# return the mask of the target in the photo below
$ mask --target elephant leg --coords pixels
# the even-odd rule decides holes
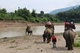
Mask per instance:
[[[64,47],[68,47],[68,41],[66,39],[66,46]]]
[[[73,50],[73,45],[71,43],[68,47],[68,50]]]
[[[73,50],[73,45],[71,45],[70,50]]]
[[[33,33],[34,32],[31,32],[31,36]]]
[[[30,35],[32,35],[32,32],[30,32]]]
[[[73,46],[71,42],[68,42],[68,50],[73,50]]]
[[[74,39],[71,44],[70,49],[73,50]]]
[[[71,41],[70,43],[69,40],[67,46],[68,46],[68,50],[73,50],[73,46]]]
[[[72,50],[73,50],[74,39],[71,39],[69,43],[69,48],[67,49]]]
[[[70,50],[70,44],[68,47],[68,50]]]
[[[51,40],[51,37],[49,36],[47,36],[47,42],[48,44]]]
[[[70,50],[71,45],[68,40],[67,43],[68,50]]]
[[[28,36],[30,34],[28,31]]]
[[[28,34],[29,36],[29,33]]]
[[[32,35],[32,31],[28,32],[31,34],[29,35]]]
[[[43,42],[47,41],[46,40],[46,37],[44,35],[43,37]]]
[[[73,50],[74,40],[73,41],[71,50]]]

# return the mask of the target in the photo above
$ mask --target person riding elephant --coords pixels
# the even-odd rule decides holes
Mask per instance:
[[[47,28],[53,28],[51,29],[53,32],[53,36],[54,34],[54,24],[49,21],[45,24],[46,29]]]
[[[52,23],[49,21],[45,24],[46,29],[47,28],[51,28]]]
[[[70,25],[71,23],[72,30],[73,32],[76,28],[74,23],[71,19]]]
[[[66,20],[64,28],[64,31],[68,30],[69,26],[70,23]]]
[[[52,35],[54,35],[54,26],[50,21],[45,24],[46,29],[44,30],[43,39],[44,43],[46,38],[47,38],[47,42],[48,44],[51,40]]]
[[[71,20],[69,23],[66,19],[65,26],[65,31],[69,29],[70,28],[71,28],[73,32],[74,29],[76,29],[74,22]]]
[[[74,39],[76,34],[74,33],[76,32],[72,31],[72,27],[69,27],[68,30],[64,31],[63,36],[64,40],[65,38],[66,43],[66,47],[68,47],[68,50],[73,50]],[[68,25],[71,26],[71,24]]]

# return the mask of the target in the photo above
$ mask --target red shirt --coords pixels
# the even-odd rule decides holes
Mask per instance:
[[[69,22],[65,22],[65,28],[69,28],[69,24],[71,24]]]
[[[56,36],[52,36],[52,40],[53,42],[57,42]]]

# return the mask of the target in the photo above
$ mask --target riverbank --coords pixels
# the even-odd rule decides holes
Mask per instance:
[[[43,43],[42,36],[40,35],[41,36],[31,35],[21,36],[9,38],[5,37],[4,38],[0,38],[0,52],[3,53],[79,53],[80,49],[80,48],[78,48],[74,47],[74,50],[70,51],[67,50],[67,48],[65,48],[65,41],[62,35],[62,33],[57,33],[55,34],[57,38],[57,47],[56,48],[52,48],[52,43],[51,41],[48,45],[47,43]],[[1,25],[3,29],[5,26],[8,27],[25,27],[30,24],[32,26],[40,26],[45,24],[43,24],[39,23],[41,24],[37,23],[32,23],[26,22],[28,23],[21,23],[23,22],[19,23],[15,22],[16,23],[12,22],[0,22],[0,27]],[[53,24],[56,25],[60,25],[60,23],[56,23],[58,24]],[[61,24],[63,24],[62,22]]]
[[[43,42],[42,37],[43,36],[37,36],[29,35],[17,37],[9,38],[4,38],[0,39],[0,52],[3,53],[79,53],[80,52],[80,48],[74,48],[74,50],[70,51],[69,52],[65,46],[65,41],[62,35],[63,34],[55,34],[57,38],[57,46],[56,44],[57,47],[56,48],[52,48],[52,42],[48,43],[48,44]]]
[[[0,28],[11,27],[24,27],[25,26],[26,28],[27,25],[36,26],[44,26],[46,24],[44,23],[38,23],[26,22],[18,22],[14,21],[16,22],[12,21],[0,21]],[[52,23],[55,25],[64,25],[64,23]],[[76,23],[74,24],[79,25],[80,23]]]
[[[24,27],[28,25],[35,26],[40,26],[45,24],[43,23],[38,23],[26,22],[19,22],[7,21],[0,21],[0,28],[11,27]]]

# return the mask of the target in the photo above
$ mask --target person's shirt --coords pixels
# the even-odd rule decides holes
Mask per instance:
[[[72,29],[76,29],[74,22],[70,21],[72,22],[70,22]]]
[[[56,36],[52,36],[52,42],[57,42],[57,40]]]
[[[65,29],[68,28],[70,23],[69,22],[65,22]]]

